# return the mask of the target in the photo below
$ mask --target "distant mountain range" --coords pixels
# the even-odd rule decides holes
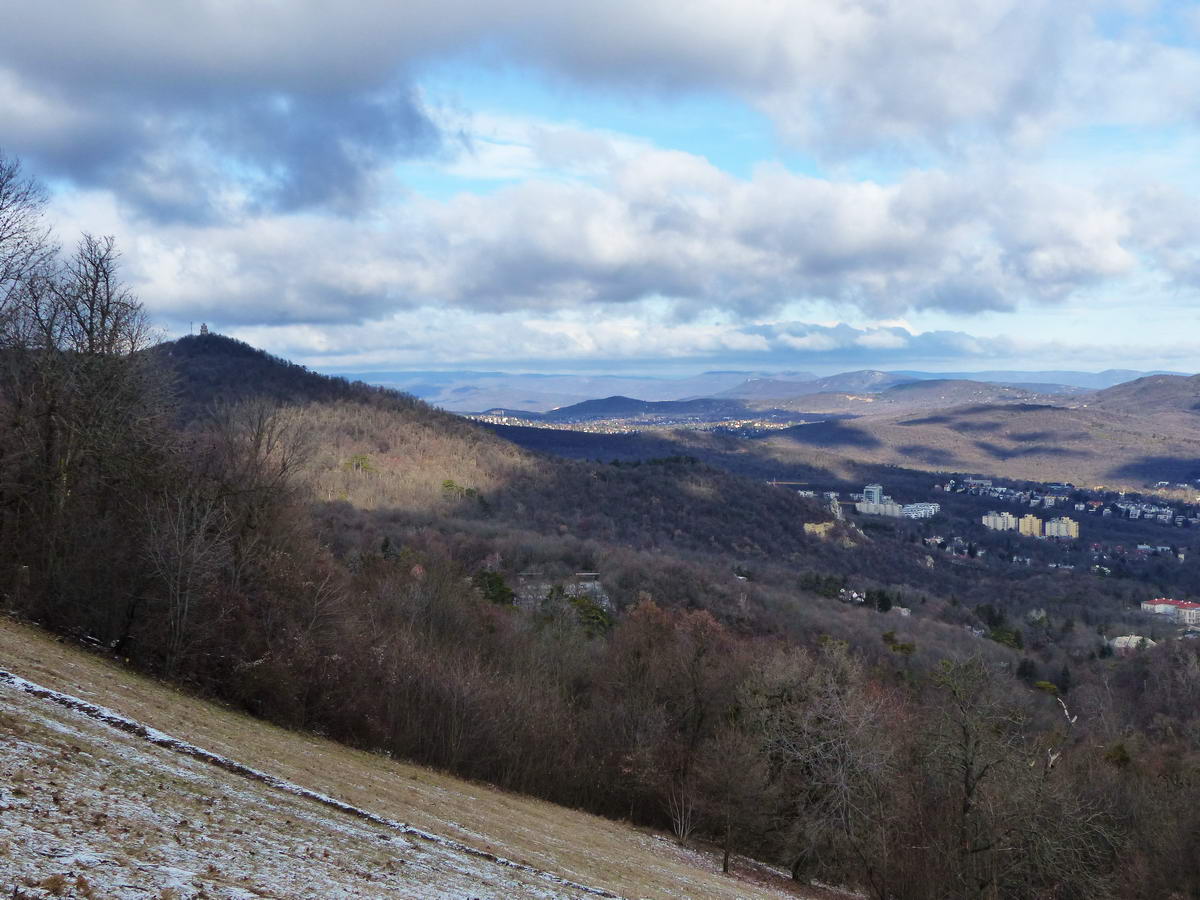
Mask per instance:
[[[645,377],[637,376],[478,372],[465,371],[447,372],[395,372],[332,373],[376,385],[404,391],[450,411],[477,412],[497,407],[538,412],[545,412],[584,401],[620,395],[647,401],[667,401],[715,396],[754,377],[757,373],[744,371],[714,371],[684,378]],[[799,373],[793,377],[800,381],[812,380],[816,375]]]
[[[875,393],[915,379],[907,376],[872,370],[863,370],[807,380],[774,377],[750,379],[735,387],[724,392],[719,396],[755,399],[784,399],[812,394],[845,392],[850,393]]]
[[[524,420],[531,423],[564,424],[620,419],[633,425],[679,425],[691,421],[712,423],[728,420],[762,419],[798,424],[816,419],[893,415],[898,413],[940,409],[967,404],[1041,404],[1062,402],[1062,394],[1043,393],[1013,386],[955,379],[919,381],[905,380],[874,392],[823,391],[793,393],[785,398],[755,395],[739,397],[730,396],[671,401],[647,401],[619,395],[586,401],[546,411],[500,407],[483,411],[489,416]],[[847,380],[820,379],[820,386],[868,382],[852,375]]]
[[[496,408],[543,413],[593,400],[616,397],[652,402],[716,399],[742,400],[755,405],[818,395],[875,395],[908,383],[934,381],[963,383],[997,385],[1024,391],[1039,397],[1073,397],[1148,376],[1176,375],[1180,373],[1112,369],[1097,373],[1070,371],[999,371],[936,373],[930,372],[861,370],[822,377],[806,372],[711,371],[684,378],[641,376],[508,373],[481,371],[388,371],[339,373],[351,378],[409,393],[450,411],[479,412]]]
[[[935,373],[909,371],[891,373],[895,375],[906,375],[918,379],[962,379],[1019,385],[1036,384],[1040,386],[1062,385],[1091,390],[1100,390],[1120,384],[1153,375],[1187,375],[1183,373],[1163,370],[1143,371],[1127,369],[1110,369],[1095,373],[1065,370],[1031,371],[1006,371],[1000,370],[975,372]]]
[[[839,459],[848,463],[942,472],[968,472],[988,476],[1140,489],[1160,481],[1195,484],[1200,475],[1200,376],[1155,375],[1074,397],[1037,395],[1022,388],[958,379],[906,381],[874,394],[829,393],[804,395],[789,401],[740,401],[748,406],[795,406],[800,425],[760,433],[748,440],[693,430],[660,429],[636,434],[599,434],[497,426],[497,432],[524,446],[588,458],[631,458],[642,455],[696,454],[715,464],[748,471],[750,464],[792,471],[834,466]],[[620,414],[649,418],[659,406],[625,398],[608,398],[593,404],[559,410],[552,414],[566,421],[592,410],[616,418]],[[677,408],[698,411],[704,408],[694,402]]]
[[[501,413],[531,420],[552,423],[582,422],[606,419],[681,418],[693,417],[705,421],[734,418],[750,414],[747,404],[739,400],[711,398],[674,401],[647,401],[618,395],[606,398],[590,400],[542,413],[524,410],[495,409],[487,411],[493,414]]]

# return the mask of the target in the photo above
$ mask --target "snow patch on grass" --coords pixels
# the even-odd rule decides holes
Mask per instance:
[[[619,895],[384,817],[211,752],[103,707],[0,670],[0,682],[15,692],[53,704],[71,715],[55,715],[43,704],[22,703],[21,716],[0,716],[1,814],[6,825],[0,845],[0,887],[18,897],[200,898],[405,896],[522,897],[593,896],[615,898]]]

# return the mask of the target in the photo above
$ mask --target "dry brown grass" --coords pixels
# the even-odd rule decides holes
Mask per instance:
[[[717,898],[813,896],[763,868],[742,863],[737,879],[721,875],[715,855],[681,848],[667,837],[564,808],[450,777],[431,770],[346,748],[319,738],[285,731],[131,673],[111,661],[74,649],[35,629],[0,619],[0,667],[41,685],[86,699],[214,752],[365,809],[553,873],[573,881],[604,888],[627,897],[696,897]],[[139,789],[148,797],[175,790],[169,779],[151,779]],[[200,795],[191,800],[199,819],[205,800]],[[0,704],[5,703],[7,688],[0,688]]]

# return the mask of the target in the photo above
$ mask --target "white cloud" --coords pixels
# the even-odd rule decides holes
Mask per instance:
[[[1200,56],[1195,47],[1157,38],[1145,27],[1104,36],[1092,16],[1096,5],[1040,0],[826,0],[822,2],[695,0],[685,10],[667,0],[616,0],[606,5],[517,0],[502,4],[463,0],[255,3],[166,3],[148,0],[109,4],[64,0],[23,8],[20,27],[0,30],[0,115],[15,133],[9,139],[62,171],[100,184],[137,171],[143,153],[199,137],[208,152],[271,182],[273,202],[291,205],[350,201],[328,193],[333,187],[358,198],[355,179],[393,157],[431,150],[429,112],[411,86],[423,63],[469,54],[538,69],[575,85],[667,93],[717,91],[759,106],[798,144],[833,156],[862,152],[959,154],[1001,139],[1013,147],[1034,146],[1059,128],[1091,123],[1193,122],[1198,105],[1190,88],[1200,76]],[[567,167],[600,151],[571,141],[592,135],[548,134],[537,150],[544,161]],[[494,164],[522,169],[529,159],[494,159]],[[303,176],[320,171],[317,184]]]
[[[640,155],[614,158],[605,177],[580,180],[532,178],[483,195],[461,194],[442,200],[416,197],[381,208],[367,221],[313,211],[245,213],[214,224],[171,223],[146,231],[113,196],[98,191],[62,197],[59,220],[119,236],[127,253],[127,274],[153,311],[176,320],[204,315],[228,323],[322,323],[379,318],[389,312],[434,304],[483,311],[592,310],[634,304],[654,296],[679,302],[693,318],[708,309],[743,318],[774,312],[793,302],[825,301],[875,320],[929,308],[961,313],[1015,309],[1023,302],[1059,302],[1101,281],[1118,279],[1136,267],[1135,249],[1146,248],[1177,268],[1189,258],[1180,227],[1135,232],[1128,202],[1122,196],[1045,183],[1031,171],[916,173],[895,184],[817,179],[766,165],[745,180],[730,176],[698,157],[677,151],[643,150]]]

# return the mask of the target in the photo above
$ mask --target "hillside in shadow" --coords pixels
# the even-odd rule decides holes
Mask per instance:
[[[994,476],[1041,481],[1062,480],[1083,484],[1102,484],[1138,487],[1160,480],[1181,480],[1200,456],[1200,430],[1176,419],[1155,415],[1137,415],[1089,407],[1063,407],[1040,404],[978,404],[917,416],[863,417],[851,424],[799,426],[761,439],[776,457],[808,460],[812,448],[824,448],[851,455],[859,461],[939,471],[975,472]]]

